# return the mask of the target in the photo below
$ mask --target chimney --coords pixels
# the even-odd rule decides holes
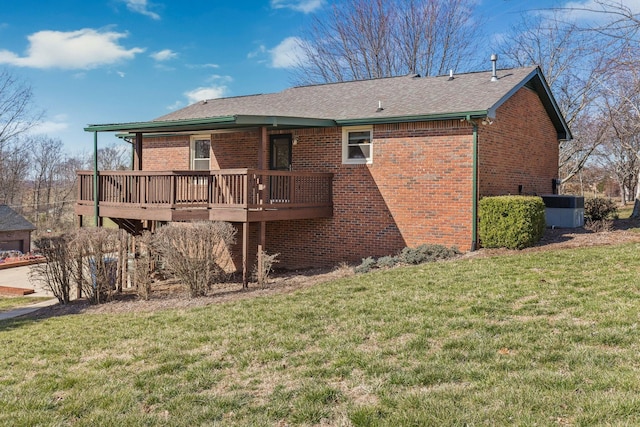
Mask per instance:
[[[491,81],[493,82],[498,81],[496,64],[497,64],[498,55],[497,54],[493,54],[491,55],[492,69],[492,74]]]

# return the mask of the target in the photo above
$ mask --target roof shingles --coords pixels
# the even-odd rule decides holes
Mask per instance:
[[[0,204],[0,232],[13,231],[36,230],[35,226],[28,221],[23,217],[16,212],[7,205]]]
[[[200,102],[158,118],[153,121],[165,121],[195,119],[235,115],[267,115],[289,117],[305,117],[323,119],[344,120],[414,116],[420,116],[489,110],[529,75],[535,71],[536,66],[499,71],[497,82],[491,82],[491,72],[480,72],[455,75],[451,81],[448,76],[430,77],[406,76],[288,88],[278,93],[215,99]],[[377,111],[380,102],[383,107],[382,111]]]

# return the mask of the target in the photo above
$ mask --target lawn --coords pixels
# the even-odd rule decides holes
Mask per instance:
[[[121,315],[74,315],[47,319],[0,322],[0,425],[180,425],[352,425],[356,426],[497,425],[640,425],[640,286],[639,243],[616,246],[541,252],[486,258],[472,258],[360,275],[314,286],[298,292],[213,305],[197,309]]]

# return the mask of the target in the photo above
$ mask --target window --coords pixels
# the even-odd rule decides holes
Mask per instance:
[[[191,170],[210,170],[210,153],[211,141],[209,136],[194,136],[191,140]]]
[[[343,128],[343,164],[372,164],[372,127],[368,126],[363,127],[347,127]]]

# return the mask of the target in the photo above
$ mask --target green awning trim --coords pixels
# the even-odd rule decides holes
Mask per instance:
[[[278,116],[233,115],[207,118],[166,121],[155,121],[112,124],[97,124],[87,126],[84,130],[90,132],[118,132],[139,133],[176,132],[208,130],[242,128],[260,126],[265,126],[273,128],[318,127],[331,127],[336,126],[335,120],[324,119]]]
[[[489,113],[486,109],[482,111],[462,112],[409,116],[385,117],[375,117],[351,119],[336,120],[336,123],[341,126],[351,126],[371,124],[398,123],[407,122],[435,121],[440,120],[463,119],[468,117],[473,118],[482,118],[487,117]]]

